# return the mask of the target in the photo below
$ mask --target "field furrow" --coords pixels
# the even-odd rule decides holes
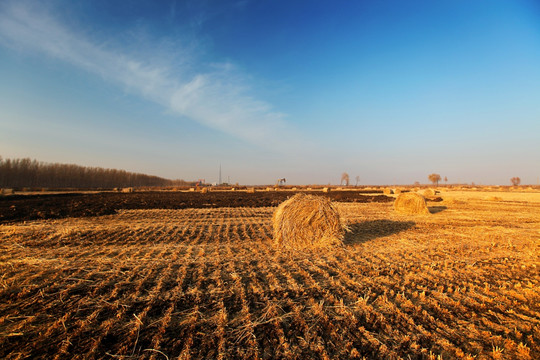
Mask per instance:
[[[427,216],[413,218],[395,214],[388,204],[337,204],[350,229],[341,247],[296,251],[275,248],[272,242],[272,207],[165,210],[121,210],[117,214],[95,218],[47,220],[0,226],[0,358],[62,358],[227,359],[351,359],[355,358],[408,359],[496,358],[501,352],[505,359],[533,359],[540,356],[540,238],[540,205],[476,201],[474,210],[468,204],[448,204],[446,210]]]

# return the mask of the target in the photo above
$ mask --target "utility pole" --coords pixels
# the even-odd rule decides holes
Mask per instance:
[[[218,185],[221,185],[222,181],[221,174],[221,164],[220,162],[219,169],[219,178]]]

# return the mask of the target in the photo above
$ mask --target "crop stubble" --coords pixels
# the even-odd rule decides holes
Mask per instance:
[[[338,204],[351,229],[343,247],[324,250],[285,252],[272,246],[271,217],[274,207],[165,210],[122,210],[118,214],[92,218],[48,220],[0,226],[0,358],[166,358],[196,359],[315,358],[437,358],[481,358],[530,359],[540,356],[540,318],[539,263],[540,204],[478,201],[461,204],[448,204],[429,216],[410,217],[393,213],[391,204]]]

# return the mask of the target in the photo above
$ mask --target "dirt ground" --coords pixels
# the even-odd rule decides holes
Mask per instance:
[[[444,196],[441,202],[429,204],[432,215],[407,216],[394,213],[391,203],[340,202],[337,206],[351,229],[341,247],[292,253],[272,246],[271,216],[275,206],[168,209],[122,209],[105,216],[37,220],[0,225],[0,358],[5,359],[347,359],[536,359],[540,358],[540,202],[514,199],[491,199],[480,192],[463,196],[456,194]]]
[[[245,191],[224,191],[204,193],[192,192],[147,192],[121,193],[112,192],[92,193],[74,193],[0,196],[0,223],[41,219],[94,216],[113,214],[122,209],[176,209],[199,208],[239,207],[259,207],[276,206],[296,192],[290,191],[280,191],[249,193]],[[316,194],[328,197],[335,201],[348,202],[389,202],[394,200],[384,195],[370,194],[353,191],[334,191],[329,193],[316,192]]]

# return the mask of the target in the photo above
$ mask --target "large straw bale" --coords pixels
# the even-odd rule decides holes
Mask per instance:
[[[320,196],[310,195],[299,193],[279,205],[273,215],[274,244],[278,246],[293,248],[301,248],[324,247],[341,244],[344,236],[345,227],[341,220],[339,213],[328,198]]]
[[[410,192],[399,194],[394,203],[394,209],[398,212],[406,214],[430,214],[424,197],[417,193]]]

